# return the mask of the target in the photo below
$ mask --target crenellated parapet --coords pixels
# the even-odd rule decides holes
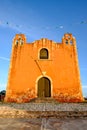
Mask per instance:
[[[70,45],[75,45],[76,44],[76,40],[74,36],[70,33],[65,33],[62,39],[61,45],[63,42],[63,44]],[[13,44],[18,46],[19,45],[24,45],[22,44],[27,43],[26,38],[27,37],[23,34],[16,34],[13,40]],[[53,41],[46,38],[42,38],[39,40],[35,40],[37,41],[32,42],[32,44],[35,43],[33,44],[37,43],[35,44],[39,43],[38,44],[42,44],[42,46],[48,45],[47,46],[51,43],[53,44],[54,42],[54,44],[57,43]],[[48,44],[47,45],[47,43],[48,43]],[[37,45],[37,46],[38,46],[39,45]]]

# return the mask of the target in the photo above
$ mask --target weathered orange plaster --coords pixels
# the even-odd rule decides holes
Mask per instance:
[[[11,57],[8,78],[5,101],[8,102],[20,102],[20,103],[24,102],[28,102],[32,99],[38,97],[38,82],[41,77],[45,77],[49,79],[51,84],[51,97],[56,99],[57,101],[64,102],[82,102],[83,100],[82,90],[81,85],[79,67],[78,62],[78,58],[76,45],[76,41],[72,34],[64,34],[63,38],[61,43],[55,43],[54,41],[43,38],[39,40],[37,40],[32,43],[28,43],[26,42],[26,38],[24,34],[16,34],[15,38],[13,40]],[[49,54],[49,58],[47,59],[40,59],[40,51],[43,47],[47,49]]]

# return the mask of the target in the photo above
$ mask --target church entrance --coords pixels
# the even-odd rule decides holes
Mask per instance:
[[[43,77],[39,79],[38,82],[38,97],[51,97],[51,83],[49,79],[45,77]]]

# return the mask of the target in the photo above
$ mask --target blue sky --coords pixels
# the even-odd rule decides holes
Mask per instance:
[[[81,78],[82,87],[84,96],[87,96],[87,62],[86,58],[87,54],[87,42],[86,44],[87,38],[87,0],[0,0],[0,90],[6,89],[7,79],[8,78],[9,62],[11,52],[12,42],[13,37],[18,33],[22,33],[26,35],[27,38],[27,42],[32,42],[35,40],[42,38],[42,37],[50,39],[56,42],[61,42],[62,36],[66,33],[68,32],[73,34],[73,36],[75,36],[77,43],[78,51],[79,63]]]

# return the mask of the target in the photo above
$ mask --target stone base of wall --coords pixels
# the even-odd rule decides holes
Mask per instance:
[[[27,103],[33,100],[34,102],[35,99],[39,101],[42,102],[49,102],[50,101],[51,102],[50,98],[39,98],[39,100],[38,99],[38,98],[26,96],[27,95],[23,96],[25,95],[21,95],[17,96],[13,96],[5,98],[5,102],[9,102],[20,103]],[[67,97],[63,95],[56,97],[55,96],[51,99],[54,99],[54,103],[55,101],[58,102],[63,102],[61,103],[65,102],[68,103],[69,102],[74,103],[75,102],[79,103],[77,102],[82,102],[85,100],[81,97],[69,96],[67,96]],[[52,101],[53,103],[53,100]]]

